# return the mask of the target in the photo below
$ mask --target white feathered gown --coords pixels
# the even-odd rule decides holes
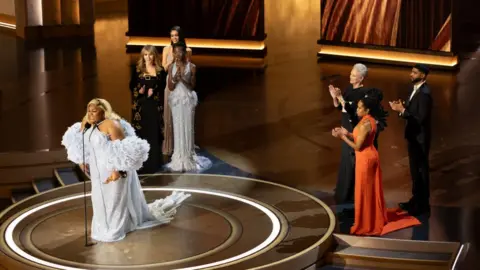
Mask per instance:
[[[157,200],[151,204],[147,205],[136,171],[141,168],[142,164],[148,158],[149,144],[136,136],[134,130],[129,123],[124,120],[119,121],[124,130],[125,139],[111,141],[106,134],[102,133],[98,128],[91,128],[85,132],[85,159],[90,168],[91,188],[91,196],[93,211],[91,230],[91,239],[103,242],[110,242],[122,240],[127,233],[139,229],[143,229],[170,222],[176,213],[176,208],[191,195],[176,191],[164,199]],[[73,162],[79,164],[83,163],[83,155],[81,123],[74,123],[66,132],[63,137],[62,142],[67,151],[68,159]],[[106,180],[114,170],[127,172],[127,177],[105,184]]]

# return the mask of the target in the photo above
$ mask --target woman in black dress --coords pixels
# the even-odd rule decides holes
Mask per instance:
[[[358,119],[356,115],[356,105],[360,99],[364,97],[366,90],[363,86],[363,81],[367,74],[368,68],[362,64],[355,64],[350,74],[350,84],[342,95],[341,90],[329,84],[329,90],[333,100],[334,105],[338,110],[342,111],[342,118],[341,122],[343,127],[351,133],[353,132],[353,128],[358,124]],[[355,168],[355,151],[343,141],[342,143],[341,154],[341,158],[337,181],[335,192],[335,199],[337,204],[352,203],[354,198]],[[341,103],[342,98],[345,101]],[[341,106],[344,102],[345,106]]]
[[[142,174],[154,173],[158,171],[162,164],[162,154],[161,149],[163,138],[163,94],[166,84],[166,80],[157,50],[154,46],[146,45],[141,52],[140,58],[136,66],[132,71],[132,75],[130,83],[130,88],[132,92],[132,125],[140,138],[147,140],[150,145],[149,158],[138,172]]]

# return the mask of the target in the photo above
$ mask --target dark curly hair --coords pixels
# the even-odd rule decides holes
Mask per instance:
[[[389,114],[383,107],[381,103],[383,99],[383,94],[381,90],[375,88],[371,88],[365,91],[365,96],[360,99],[366,109],[369,109],[369,114],[376,119],[377,123],[377,129],[379,132],[384,130],[387,126],[387,122],[386,119]]]
[[[172,45],[172,49],[175,50],[176,48],[180,48],[185,54],[187,50],[187,47],[185,43],[180,41]]]

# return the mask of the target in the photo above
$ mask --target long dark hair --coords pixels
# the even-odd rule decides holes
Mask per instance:
[[[369,114],[376,119],[377,123],[377,128],[378,132],[383,131],[387,127],[387,123],[386,119],[389,114],[383,107],[381,103],[383,99],[383,94],[381,90],[374,88],[370,88],[365,91],[365,96],[360,99],[367,110],[369,108]]]
[[[180,26],[173,26],[170,31],[171,34],[172,31],[176,31],[178,33],[179,39],[178,43],[182,42],[183,43],[184,43],[186,47],[186,43],[185,38],[183,31]],[[171,40],[171,45],[173,46],[174,44]]]

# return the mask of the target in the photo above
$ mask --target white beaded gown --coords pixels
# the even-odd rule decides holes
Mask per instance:
[[[194,140],[194,123],[195,109],[198,102],[196,92],[187,88],[182,82],[178,82],[175,87],[175,88],[169,95],[168,100],[172,114],[173,123],[174,147],[171,162],[166,165],[167,170],[185,172],[197,172],[206,170],[212,166],[212,162],[207,158],[196,154]],[[191,68],[194,64],[187,62],[183,76],[185,80],[190,81],[192,76]],[[173,63],[172,74],[176,74],[177,70],[176,63]]]
[[[147,159],[150,146],[146,141],[137,137],[133,128],[129,123],[122,119],[120,123],[124,130],[125,138],[121,140],[112,140],[97,128],[92,127],[85,132],[85,159],[89,167],[91,182],[91,197],[93,212],[91,228],[91,238],[101,242],[112,242],[121,240],[131,231],[148,228],[158,225],[168,223],[173,219],[177,208],[191,195],[180,192],[175,192],[163,199],[159,199],[152,203],[147,205],[136,171],[141,168],[143,162]],[[76,123],[67,129],[62,139],[62,143],[67,151],[68,159],[73,162],[79,164],[83,163],[83,153],[81,123]],[[127,177],[105,184],[106,180],[114,170],[127,172]]]

